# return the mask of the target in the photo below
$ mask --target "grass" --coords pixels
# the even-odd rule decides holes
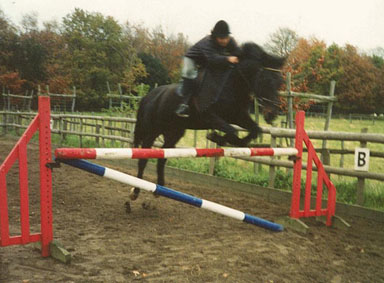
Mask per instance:
[[[269,177],[268,166],[255,165],[249,162],[228,158],[219,158],[216,164],[214,174],[217,176],[241,182],[256,184],[264,187],[268,186]],[[384,121],[376,121],[374,122],[366,120],[358,121],[354,120],[351,122],[347,119],[333,119],[329,131],[335,131],[360,132],[362,128],[368,128],[368,133],[375,133],[384,134]],[[332,175],[331,178],[337,189],[337,200],[343,202],[351,204],[355,204],[356,200],[356,178]],[[365,199],[364,206],[377,209],[384,211],[384,183],[372,180],[365,180]],[[210,166],[210,159],[206,158],[187,158],[183,159],[169,159],[167,165],[196,172],[208,174]],[[195,138],[195,132],[187,129],[186,133],[177,146],[192,147],[194,146],[202,148],[212,146],[205,138],[207,131],[198,131]],[[290,191],[292,186],[292,177],[285,168],[276,171],[275,187],[279,189]],[[325,120],[321,118],[314,118],[308,117],[305,122],[305,130],[323,130],[324,126]],[[380,173],[384,172],[384,163],[381,159],[370,157],[370,172]],[[78,147],[80,143],[79,137],[68,135],[65,140],[63,146],[74,147]],[[354,155],[344,155],[344,168],[353,169],[354,159]],[[384,152],[384,144],[368,143],[367,147],[372,151]],[[98,147],[94,138],[82,138],[83,147]],[[331,166],[340,167],[340,155],[331,155]],[[327,147],[334,149],[341,148],[341,141],[327,141]],[[353,149],[360,146],[359,142],[344,142],[344,149]],[[119,142],[111,142],[105,141],[105,147],[126,147],[126,145]],[[257,140],[261,143],[270,143],[270,135],[263,135],[262,139]],[[60,136],[52,134],[52,142],[55,144],[60,144]],[[313,140],[314,146],[319,149],[322,145],[322,140]],[[284,117],[279,117],[275,123],[279,126]],[[287,145],[285,140],[278,140],[278,143],[282,143],[285,148]],[[313,174],[313,185],[315,188],[316,173]],[[261,119],[261,126],[267,126],[265,122]]]
[[[262,166],[262,169],[255,174],[255,170],[253,164],[239,160],[221,158],[218,163],[216,168],[215,175],[239,181],[257,184],[263,186],[268,186],[268,170],[266,166]],[[384,134],[384,120],[373,122],[369,120],[353,120],[352,122],[347,119],[332,119],[329,131],[340,131],[360,133],[362,128],[367,128],[369,133],[375,133]],[[345,203],[356,204],[356,178],[336,175],[332,175],[331,178],[337,189],[337,200]],[[365,180],[365,199],[364,206],[377,209],[384,211],[384,183],[374,180]],[[292,182],[292,177],[288,175],[284,170],[278,170],[275,182],[275,187],[284,190],[290,190]],[[324,126],[325,120],[321,118],[316,118],[308,117],[305,122],[305,130],[323,130]],[[383,160],[379,158],[371,157],[369,172],[384,173],[384,164]],[[186,134],[179,143],[180,146],[193,146],[195,140],[193,131],[187,131]],[[209,165],[209,161],[187,161],[191,168],[199,167],[204,169],[202,173],[208,172]],[[205,137],[206,131],[199,131],[197,135],[196,147],[206,147],[207,143]],[[354,155],[344,155],[344,168],[353,170],[354,166]],[[384,144],[368,143],[367,146],[372,151],[384,152]],[[360,142],[354,142],[346,141],[344,144],[344,149],[354,150],[355,147],[360,147]],[[340,163],[341,155],[331,155],[331,166],[336,167],[340,167]],[[341,141],[327,141],[327,147],[334,149],[341,149]],[[316,148],[322,148],[322,140],[311,140]],[[182,161],[176,161],[172,160],[169,165],[180,168]],[[270,135],[264,135],[260,143],[270,143]],[[279,117],[275,124],[280,125],[284,117]],[[260,126],[267,126],[263,119]],[[283,146],[287,146],[286,141],[282,140]],[[316,180],[316,173],[314,173],[313,180]],[[193,162],[200,165],[193,166]]]

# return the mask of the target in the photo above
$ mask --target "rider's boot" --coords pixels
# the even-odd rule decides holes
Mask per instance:
[[[188,103],[193,93],[194,89],[194,79],[183,78],[180,89],[179,87],[178,90],[178,95],[182,97],[182,100],[175,112],[179,117],[189,117],[189,108]]]

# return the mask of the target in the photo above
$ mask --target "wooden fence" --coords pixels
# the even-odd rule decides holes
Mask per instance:
[[[17,111],[15,110],[22,111],[31,111],[32,100],[33,98],[33,90],[31,91],[29,95],[28,96],[28,91],[26,91],[25,95],[21,95],[11,94],[9,90],[6,94],[4,87],[3,89],[2,95],[3,99],[3,107],[2,105],[3,110],[10,111]]]
[[[52,114],[52,131],[57,144],[61,145],[65,143],[65,140],[73,136],[78,137],[79,147],[90,146],[84,143],[90,140],[98,147],[118,147],[131,146],[133,141],[133,132],[136,119],[134,118],[63,114]],[[332,131],[306,131],[312,140],[339,141],[342,147],[338,149],[328,149],[318,148],[317,150],[323,155],[328,157],[324,158],[326,171],[330,174],[353,177],[358,178],[358,191],[357,200],[358,204],[363,204],[364,188],[365,179],[384,181],[384,174],[376,172],[364,172],[343,168],[342,160],[345,155],[353,155],[355,150],[344,148],[344,142],[351,141],[360,143],[358,147],[366,147],[367,143],[373,143],[384,144],[384,135],[380,134],[364,133],[334,132]],[[18,136],[22,133],[21,129],[25,129],[35,114],[31,112],[18,112],[0,111],[0,118],[3,135],[13,130]],[[293,168],[292,162],[285,160],[267,157],[244,157],[240,159],[256,163],[269,166],[269,186],[274,187],[276,171],[277,167]],[[270,136],[269,143],[263,146],[279,147],[295,137],[295,130],[293,129],[262,127],[263,135]],[[333,167],[329,165],[329,155],[340,155],[340,167]],[[371,151],[371,157],[378,158],[384,158],[384,152],[380,151]],[[215,158],[211,159],[210,173],[214,175],[215,167]],[[195,133],[194,145],[189,146],[196,146],[197,134]],[[154,146],[161,146],[160,139]]]

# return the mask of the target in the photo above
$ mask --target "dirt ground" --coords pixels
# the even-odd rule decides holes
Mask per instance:
[[[61,169],[55,169],[53,176],[53,198],[54,238],[63,244],[73,255],[72,263],[65,265],[50,258],[42,258],[35,244],[0,248],[0,282],[195,282],[384,282],[384,224],[365,220],[361,218],[344,218],[353,226],[347,231],[328,227],[313,220],[304,220],[312,228],[308,234],[303,234],[287,229],[283,232],[273,232],[165,198],[154,198],[151,194],[143,192],[138,200],[132,204],[132,213],[126,214],[125,205],[130,187],[63,165]],[[229,206],[272,221],[281,216],[287,215],[289,210],[288,204],[281,206],[269,203],[253,195],[219,188],[196,186],[186,180],[168,180],[168,187]],[[28,149],[31,216],[32,231],[38,231],[39,205],[36,192],[38,188],[38,146],[31,144]],[[7,177],[11,230],[14,235],[19,234],[18,189],[17,163]],[[0,162],[4,159],[15,142],[1,138],[0,143]],[[135,168],[127,168],[122,161],[120,170],[135,175]],[[154,176],[146,176],[149,180],[154,181]]]

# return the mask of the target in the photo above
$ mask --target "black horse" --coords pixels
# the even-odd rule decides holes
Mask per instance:
[[[190,103],[191,114],[189,118],[177,117],[174,112],[180,102],[181,98],[177,93],[178,84],[161,86],[153,90],[142,98],[139,107],[134,135],[134,147],[151,148],[158,136],[163,135],[164,139],[163,148],[173,148],[183,135],[186,129],[212,129],[224,132],[223,136],[214,131],[206,137],[220,145],[228,144],[239,147],[244,147],[260,133],[260,127],[250,118],[249,111],[252,101],[252,95],[256,96],[262,107],[265,120],[270,124],[275,119],[279,111],[280,101],[278,97],[278,90],[283,82],[282,73],[278,70],[284,64],[285,59],[268,54],[260,47],[253,43],[246,43],[241,47],[242,53],[237,64],[232,68],[228,70],[219,70],[221,83],[215,83],[216,73],[208,67],[199,83],[200,88]],[[157,164],[158,184],[164,186],[164,170],[166,159],[159,159]],[[234,127],[229,124],[237,125],[248,130],[249,134],[243,138],[239,138]],[[138,163],[138,177],[142,179],[147,159],[141,159]],[[135,187],[130,196],[133,201],[138,197],[139,189]]]

